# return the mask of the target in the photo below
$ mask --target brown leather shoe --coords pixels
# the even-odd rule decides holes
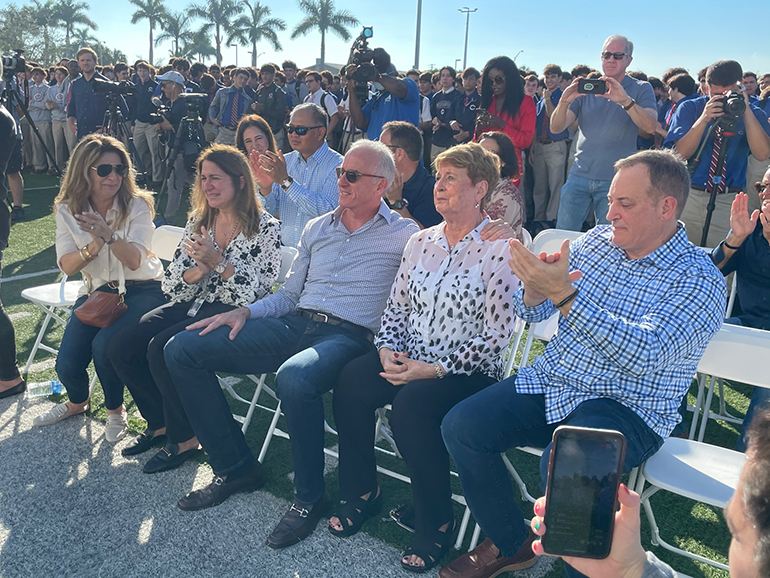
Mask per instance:
[[[518,571],[529,568],[536,563],[536,556],[532,550],[532,543],[537,537],[530,531],[526,540],[514,557],[498,557],[500,551],[489,538],[473,550],[462,555],[440,570],[438,576],[442,578],[493,578],[504,572]]]

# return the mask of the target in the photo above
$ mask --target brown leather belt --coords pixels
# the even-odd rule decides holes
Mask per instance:
[[[363,336],[369,341],[373,341],[373,333],[369,329],[337,317],[323,312],[301,309],[297,309],[297,314],[312,321],[340,327],[354,332]]]

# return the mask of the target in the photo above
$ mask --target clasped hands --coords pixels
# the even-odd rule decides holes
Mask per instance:
[[[548,299],[555,303],[559,303],[573,293],[572,283],[581,278],[582,274],[579,270],[569,272],[569,240],[563,240],[559,252],[549,254],[545,252],[535,255],[518,240],[513,239],[509,241],[509,250],[511,257],[508,262],[513,272],[522,282],[524,289],[524,304],[530,307],[538,305]]]
[[[212,238],[203,226],[201,228],[201,235],[192,235],[188,238],[183,239],[181,246],[203,272],[207,273],[214,269],[222,260],[222,256],[215,246]]]
[[[408,358],[408,352],[394,352],[390,347],[382,347],[379,351],[380,360],[384,371],[378,374],[396,387],[420,379],[429,379],[437,377],[433,364]]]

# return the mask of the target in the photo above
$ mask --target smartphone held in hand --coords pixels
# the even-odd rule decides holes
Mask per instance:
[[[607,91],[607,83],[605,80],[595,79],[579,79],[578,84],[578,94],[605,94]]]
[[[626,444],[623,434],[618,431],[566,426],[555,429],[549,464],[544,521],[547,531],[541,541],[546,554],[601,559],[609,555],[617,507],[617,493],[621,478]]]

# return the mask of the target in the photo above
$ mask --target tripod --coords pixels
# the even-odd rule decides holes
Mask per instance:
[[[14,105],[18,106],[27,120],[30,127],[40,142],[42,146],[50,165],[54,170],[57,176],[61,177],[62,173],[55,161],[54,157],[48,148],[37,127],[28,112],[28,109],[21,98],[19,93],[12,87],[13,71],[4,72],[2,77],[5,82],[4,90],[0,96],[0,105],[4,106],[11,112]]]
[[[102,133],[116,138],[122,142],[126,142],[133,157],[137,169],[137,179],[147,181],[147,176],[146,169],[136,148],[131,133],[126,129],[125,122],[125,118],[119,105],[117,94],[109,93],[106,95],[107,105],[102,125]]]

